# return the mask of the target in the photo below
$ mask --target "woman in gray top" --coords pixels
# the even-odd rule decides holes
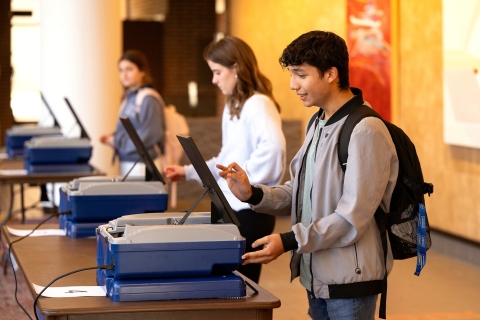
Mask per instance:
[[[165,136],[165,124],[163,108],[165,104],[161,96],[152,86],[152,79],[147,60],[143,53],[137,50],[129,50],[124,53],[119,61],[119,70],[120,80],[125,90],[121,106],[119,115],[124,116],[129,118],[148,151],[152,159],[156,159],[163,151]],[[135,162],[139,160],[139,156],[133,143],[129,137],[122,124],[118,121],[116,131],[111,134],[104,135],[100,138],[101,142],[114,148],[116,156],[118,156],[120,161],[120,174],[124,175],[130,170]],[[145,165],[138,162],[131,174],[142,175],[145,173]]]

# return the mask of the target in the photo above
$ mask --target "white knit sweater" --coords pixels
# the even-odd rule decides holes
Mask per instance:
[[[241,202],[231,193],[225,180],[218,175],[219,170],[214,166],[218,163],[226,166],[235,161],[247,172],[251,185],[259,183],[272,186],[280,183],[286,166],[285,162],[286,144],[281,125],[281,118],[274,104],[267,96],[260,94],[255,94],[245,102],[239,120],[236,116],[230,120],[230,111],[225,107],[222,120],[222,147],[218,156],[206,161],[207,164],[233,210],[237,211],[249,208],[248,204]],[[186,179],[201,182],[199,177],[192,165],[187,165],[185,169]]]

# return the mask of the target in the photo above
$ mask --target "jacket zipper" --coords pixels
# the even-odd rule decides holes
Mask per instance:
[[[299,219],[298,214],[298,199],[299,191],[298,185],[297,187],[296,195],[295,210],[296,218],[296,222],[297,224]],[[298,181],[297,185],[300,184],[300,179],[302,172],[303,165],[306,160],[306,152],[302,160],[302,164],[299,171],[298,178],[297,177]],[[290,267],[291,275],[293,272],[293,254],[292,254],[290,262]],[[306,150],[308,151],[308,149],[310,146],[311,142],[310,141],[309,145]]]
[[[313,253],[310,253],[310,266],[309,270],[311,274],[311,293],[316,300],[315,291],[314,293],[313,274],[313,262],[312,264],[313,258]],[[316,162],[316,158],[318,149],[318,147],[321,137],[323,129],[324,128],[320,128],[320,129],[317,140],[315,146],[311,146],[311,142],[309,147],[314,147],[314,163]],[[315,129],[314,134],[312,138],[312,142],[315,137],[315,133],[317,129],[317,126],[319,122],[318,116],[315,122]],[[313,185],[309,193],[310,197],[310,201],[312,204],[312,199]],[[308,148],[306,154],[308,154],[309,150]],[[305,186],[304,188],[304,193],[305,191]],[[313,222],[313,217],[312,220]]]
[[[314,252],[310,253],[310,263],[311,283],[311,292],[314,298],[316,299],[315,292],[314,293],[313,274],[313,262],[312,264],[313,258],[313,253]],[[323,127],[321,127],[319,132],[314,151],[314,163],[316,162],[316,158],[318,149],[319,141],[320,143],[322,133],[323,131]],[[310,191],[310,200],[312,204],[312,202],[313,184],[312,187]],[[319,121],[318,117],[315,124],[315,131],[316,131],[317,126]],[[315,132],[314,131],[314,135],[312,139],[312,141],[315,136]],[[307,150],[307,154],[308,152],[310,150]],[[313,217],[312,220],[313,222]]]
[[[299,192],[300,178],[302,174],[302,171],[304,167],[304,162],[305,164],[307,154],[313,140],[313,135],[312,138],[309,143],[309,144],[305,150],[306,150],[302,159],[302,163],[299,172],[297,176],[298,181],[297,185],[296,198],[295,207],[296,219],[296,223],[298,223],[298,210],[299,210],[298,206]],[[293,254],[290,261],[290,270],[292,275],[293,269],[293,264],[292,266],[293,260]],[[315,123],[315,129],[318,122],[318,117]]]
[[[309,151],[309,148],[312,147],[312,143],[314,138],[316,129],[319,122],[319,118],[318,115],[316,121],[315,119],[314,133],[311,140],[310,140],[309,144],[305,150],[306,150],[302,160],[302,164],[299,172],[298,179],[298,186],[300,183],[300,178],[302,174],[302,169],[304,168],[304,164]],[[315,295],[313,287],[313,276],[312,257],[312,253],[310,253],[310,262],[311,284],[311,292],[315,299]],[[318,149],[318,145],[323,130],[322,129],[324,128],[321,128],[319,133],[319,137],[315,146],[313,147],[315,148],[314,152],[314,163],[316,160],[316,154]],[[298,209],[299,189],[297,186],[296,199],[295,207],[297,211]],[[290,264],[290,268],[292,272],[292,260],[291,259]],[[312,195],[312,190],[310,190],[310,199]],[[305,187],[304,185],[303,191],[305,192]],[[298,224],[298,215],[296,221]]]
[[[356,243],[354,243],[355,259],[356,266],[355,271],[356,274],[361,274],[361,269],[359,267],[358,257],[357,252],[357,248]]]

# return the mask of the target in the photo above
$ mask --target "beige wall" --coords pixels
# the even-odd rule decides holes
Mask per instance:
[[[393,116],[394,122],[405,130],[415,144],[422,164],[425,180],[435,184],[435,193],[426,200],[430,223],[433,227],[480,242],[480,150],[450,146],[443,143],[442,79],[442,0],[423,1],[403,0],[393,4],[393,12],[398,15],[394,21],[393,29],[398,38],[394,55],[395,65],[393,83],[394,87]],[[302,1],[272,0],[257,1],[253,0],[230,0],[231,18],[231,34],[241,38],[251,45],[257,56],[262,70],[273,82],[275,96],[283,108],[282,115],[283,119],[302,119],[305,123],[313,110],[307,110],[288,86],[289,74],[278,66],[278,58],[286,45],[302,33],[316,29],[332,31],[345,38],[346,33],[346,1],[306,0]]]
[[[442,0],[423,2],[403,0],[400,9],[400,28],[401,32],[400,47],[400,112],[399,123],[412,137],[416,144],[422,163],[425,177],[435,183],[435,194],[426,202],[432,226],[480,242],[480,150],[450,146],[443,143],[443,114],[442,107],[443,101],[442,88]]]
[[[299,1],[285,0],[231,0],[230,5],[230,26],[231,34],[239,37],[246,41],[254,50],[260,66],[260,70],[272,81],[275,97],[281,106],[283,119],[302,119],[306,122],[313,113],[319,109],[315,108],[306,109],[295,93],[289,89],[290,74],[287,70],[283,71],[278,62],[283,49],[292,41],[301,34],[316,29],[330,30],[344,37],[346,33],[346,1],[306,0]]]

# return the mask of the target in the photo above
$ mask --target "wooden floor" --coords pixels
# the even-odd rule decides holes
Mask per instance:
[[[387,319],[392,320],[441,320],[480,319],[480,269],[442,255],[435,251],[435,242],[432,249],[427,252],[427,263],[420,277],[414,276],[415,260],[396,261],[392,272],[388,279]],[[296,280],[290,284],[289,277],[289,254],[284,254],[275,261],[263,267],[260,284],[280,299],[283,306],[274,310],[274,320],[299,320],[310,319],[307,315],[307,300],[305,290]],[[289,230],[289,218],[277,218],[275,232],[285,232]],[[188,209],[191,203],[179,203],[178,207],[170,210],[180,211]],[[196,211],[208,210],[209,202],[205,200],[200,203]],[[39,212],[35,210],[28,211],[28,217],[38,219]],[[34,192],[30,199],[38,199],[38,195]],[[0,310],[2,303],[2,299],[0,295]]]

